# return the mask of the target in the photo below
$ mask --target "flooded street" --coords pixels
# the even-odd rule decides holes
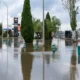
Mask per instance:
[[[27,46],[27,52],[24,52],[22,48],[23,47],[23,43],[24,43],[23,39],[18,38],[18,39],[16,38],[14,39],[7,39],[9,40],[4,39],[0,39],[0,80],[80,80],[80,56],[79,56],[77,51],[76,44],[72,44],[72,42],[70,41],[66,41],[59,39],[60,40],[56,39],[53,39],[51,43],[51,41],[47,41],[45,42],[45,46],[44,50],[46,51],[43,51],[43,49],[41,45],[41,42],[39,42],[39,45],[38,50],[35,50],[35,47],[31,45]],[[58,48],[56,52],[54,53],[52,52],[51,45],[50,43],[55,44],[56,44]],[[35,39],[33,43],[34,45],[35,43]]]

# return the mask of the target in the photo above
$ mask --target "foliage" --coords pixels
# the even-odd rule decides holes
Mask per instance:
[[[33,26],[31,13],[30,8],[30,0],[24,0],[23,12],[22,13],[21,27],[21,34],[27,44],[27,42],[32,42],[34,37],[34,31]]]
[[[12,30],[10,28],[8,31],[9,37],[13,37]]]
[[[60,20],[57,18],[55,17],[57,16],[52,16],[54,17],[50,18],[49,11],[46,15],[46,18],[44,22],[45,22],[45,39],[50,39],[51,35],[51,32],[56,32],[59,27],[61,24]]]
[[[47,13],[46,16],[46,20],[47,18],[50,22],[51,20],[50,15],[48,11]]]
[[[77,0],[62,0],[62,1],[64,8],[68,10],[70,18],[70,23],[72,30],[75,30],[77,26],[76,17],[78,13],[78,7],[79,9],[78,5],[76,8],[76,4]]]
[[[7,31],[4,31],[3,36],[3,37],[7,37]]]
[[[34,32],[42,32],[42,23],[38,18],[37,20],[34,18],[33,17],[33,22]]]
[[[44,20],[45,24],[45,39],[49,39],[50,38],[50,34],[51,30],[50,32],[51,28],[51,20],[49,12],[47,12],[45,22]]]
[[[53,16],[51,22],[53,32],[56,32],[58,27],[61,25],[60,19],[56,18],[56,16]]]
[[[2,35],[2,23],[0,23],[0,35]]]

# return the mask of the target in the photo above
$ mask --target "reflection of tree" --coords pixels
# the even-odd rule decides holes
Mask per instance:
[[[76,45],[74,43],[73,47],[74,46],[73,50],[74,49],[72,52],[71,60],[70,73],[70,80],[75,80],[76,72],[76,49],[75,51]]]
[[[12,43],[12,39],[9,39],[8,42],[8,46],[10,46],[11,48]]]
[[[48,65],[50,62],[50,55],[46,54],[48,55],[45,55],[45,57]]]
[[[7,45],[8,40],[7,39],[3,39],[3,43]]]
[[[0,50],[2,47],[2,38],[0,38]]]
[[[28,54],[24,53],[24,55],[22,52],[21,57],[21,61],[22,67],[23,79],[24,80],[30,80],[30,78],[31,74],[30,76],[32,67],[33,56],[29,53]]]

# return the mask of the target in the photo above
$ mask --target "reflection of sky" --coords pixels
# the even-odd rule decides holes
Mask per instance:
[[[46,64],[47,60],[45,55],[44,59],[45,57],[45,80],[65,80],[65,77],[69,77],[70,69],[70,64],[72,52],[72,47],[68,46],[66,48],[64,43],[65,43],[62,39],[61,41],[58,45],[59,47],[58,51],[53,55],[53,53],[51,51],[47,52],[44,53],[46,55],[49,55],[50,59],[50,63],[48,65],[47,62]],[[14,46],[8,47],[8,51],[7,49],[7,48],[6,44],[3,44],[3,48],[2,53],[0,51],[0,79],[3,80],[23,80],[23,77],[21,63],[21,55],[19,49],[20,51],[21,47],[17,48],[16,47],[15,49],[19,50],[17,51],[19,52],[14,52],[14,51]],[[31,73],[31,80],[42,80],[43,73],[42,69],[43,71],[43,57],[42,55],[44,54],[41,52],[35,52],[31,53],[33,56],[32,70]],[[80,63],[79,65],[77,64],[78,72],[80,77]],[[7,50],[8,52],[8,68],[7,67]],[[19,56],[15,58],[17,59],[14,58],[14,54],[17,53],[15,54]],[[53,41],[57,43],[57,40]],[[8,70],[8,74],[7,72],[7,68]],[[19,45],[21,46],[24,44]],[[5,77],[2,76],[6,75],[5,76]],[[13,43],[12,45],[14,45]]]
[[[3,48],[2,53],[0,51],[0,54],[3,54],[1,55],[0,56],[1,56],[0,61],[0,79],[3,80],[22,80],[21,66],[20,62],[21,64],[20,59],[20,55],[18,52],[17,54],[19,57],[17,57],[16,61],[14,58],[14,48],[13,43],[11,47],[8,46],[8,48],[6,44],[3,44]],[[8,57],[7,55],[8,53]],[[16,75],[17,73],[17,77]],[[8,71],[8,72],[7,73],[7,71]],[[3,76],[4,76],[4,77],[3,78]]]

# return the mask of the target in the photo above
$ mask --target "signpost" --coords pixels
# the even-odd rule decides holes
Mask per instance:
[[[18,37],[18,18],[16,17],[14,17],[14,37]]]

